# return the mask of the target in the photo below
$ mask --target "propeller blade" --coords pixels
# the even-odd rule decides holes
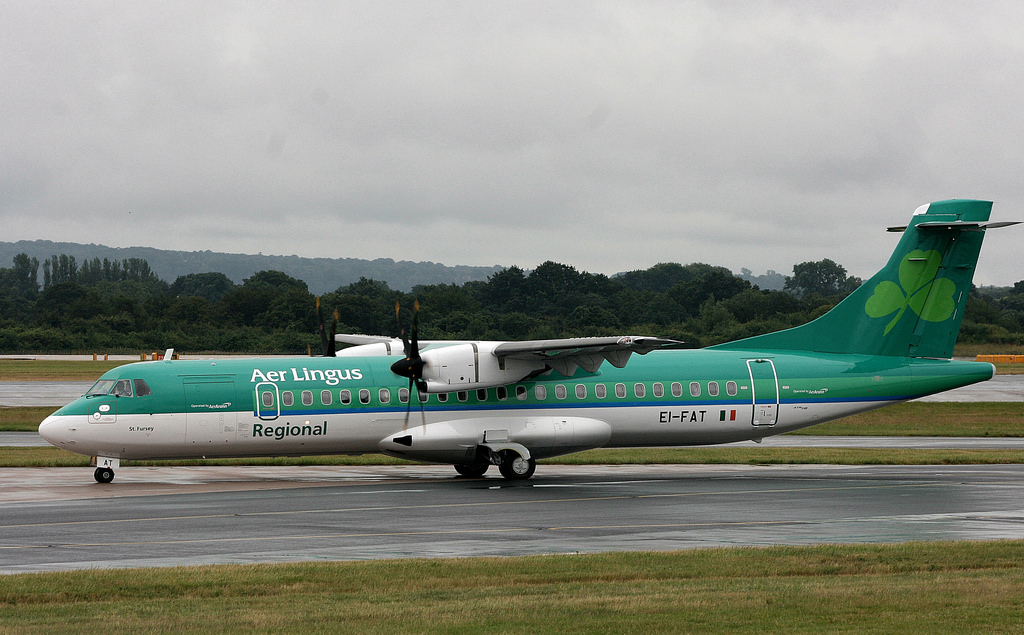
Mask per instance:
[[[403,431],[407,431],[408,422],[410,417],[412,398],[412,392],[414,381],[411,377],[410,379],[408,392],[407,409],[403,424]]]
[[[333,313],[333,317],[331,325],[327,347],[325,354],[327,356],[332,357],[336,356],[336,340],[335,338],[337,329],[337,325],[340,318],[339,312],[336,309]]]
[[[322,306],[321,297],[316,297],[316,312],[318,324],[318,331],[321,342],[321,355],[327,357],[332,357],[336,356],[336,347],[335,336],[338,322],[340,318],[338,311],[334,310],[333,319],[328,333],[328,329],[326,328],[322,312]]]
[[[420,307],[418,299],[414,304],[411,328],[408,337],[402,321],[400,303],[396,301],[396,318],[403,344],[404,358],[392,364],[391,371],[395,374],[409,379],[409,399],[403,426],[403,430],[407,429],[414,391],[420,406],[422,423],[425,429],[426,424],[424,406],[420,395],[427,393],[427,385],[423,378],[423,371],[425,363],[420,355],[418,340],[418,315]]]
[[[328,346],[327,337],[322,312],[322,305],[320,297],[316,297],[316,312],[318,324],[318,331],[321,342],[321,353],[325,355]]]

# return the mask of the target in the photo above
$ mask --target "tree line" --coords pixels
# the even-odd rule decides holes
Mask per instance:
[[[329,322],[336,311],[337,331],[398,336],[395,303],[411,308],[418,299],[421,339],[543,339],[628,333],[665,336],[703,346],[795,326],[818,317],[862,283],[838,264],[827,259],[796,264],[782,291],[762,290],[724,268],[705,264],[663,263],[610,277],[581,271],[549,260],[530,272],[515,266],[494,273],[484,281],[417,286],[409,293],[393,290],[385,282],[364,278],[320,297]],[[260,271],[238,284],[218,272],[186,274],[169,283],[156,276],[144,259],[74,261],[74,256],[56,255],[42,262],[19,253],[10,268],[0,268],[0,352],[103,352],[160,350],[169,347],[188,352],[301,353],[320,348],[315,300],[306,283],[279,271]],[[963,343],[1024,344],[1024,284],[1023,280],[1011,288],[972,290],[961,334]]]

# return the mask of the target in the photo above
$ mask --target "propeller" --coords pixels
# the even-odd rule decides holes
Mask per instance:
[[[334,310],[333,318],[329,332],[326,330],[322,312],[322,307],[320,298],[316,297],[316,310],[318,322],[318,328],[322,346],[321,351],[323,356],[328,357],[334,357],[336,354],[336,349],[335,334],[339,317],[338,311]]]
[[[408,337],[402,321],[400,303],[396,302],[395,313],[403,345],[404,358],[392,364],[391,371],[397,375],[409,378],[409,400],[403,429],[406,429],[411,409],[413,391],[416,389],[424,428],[426,424],[423,409],[423,402],[419,397],[419,393],[426,393],[428,387],[422,377],[425,362],[420,355],[418,341],[418,314],[420,307],[418,299],[414,304],[411,328]]]

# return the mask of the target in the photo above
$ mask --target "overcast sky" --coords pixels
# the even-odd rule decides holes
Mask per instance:
[[[57,2],[0,0],[0,240],[40,239],[175,249],[314,256],[427,260],[449,264],[534,266],[548,259],[607,275],[669,261],[791,273],[793,263],[831,258],[864,278],[883,265],[898,237],[884,228],[905,223],[918,205],[951,197],[995,200],[995,219],[1024,221],[1024,2],[997,2],[531,2]],[[989,231],[975,282],[1008,285],[1024,278],[1024,228]]]

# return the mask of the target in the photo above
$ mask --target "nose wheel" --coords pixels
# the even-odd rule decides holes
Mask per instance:
[[[100,467],[95,470],[94,475],[95,480],[99,483],[104,484],[112,482],[114,475],[114,470],[108,467]]]

